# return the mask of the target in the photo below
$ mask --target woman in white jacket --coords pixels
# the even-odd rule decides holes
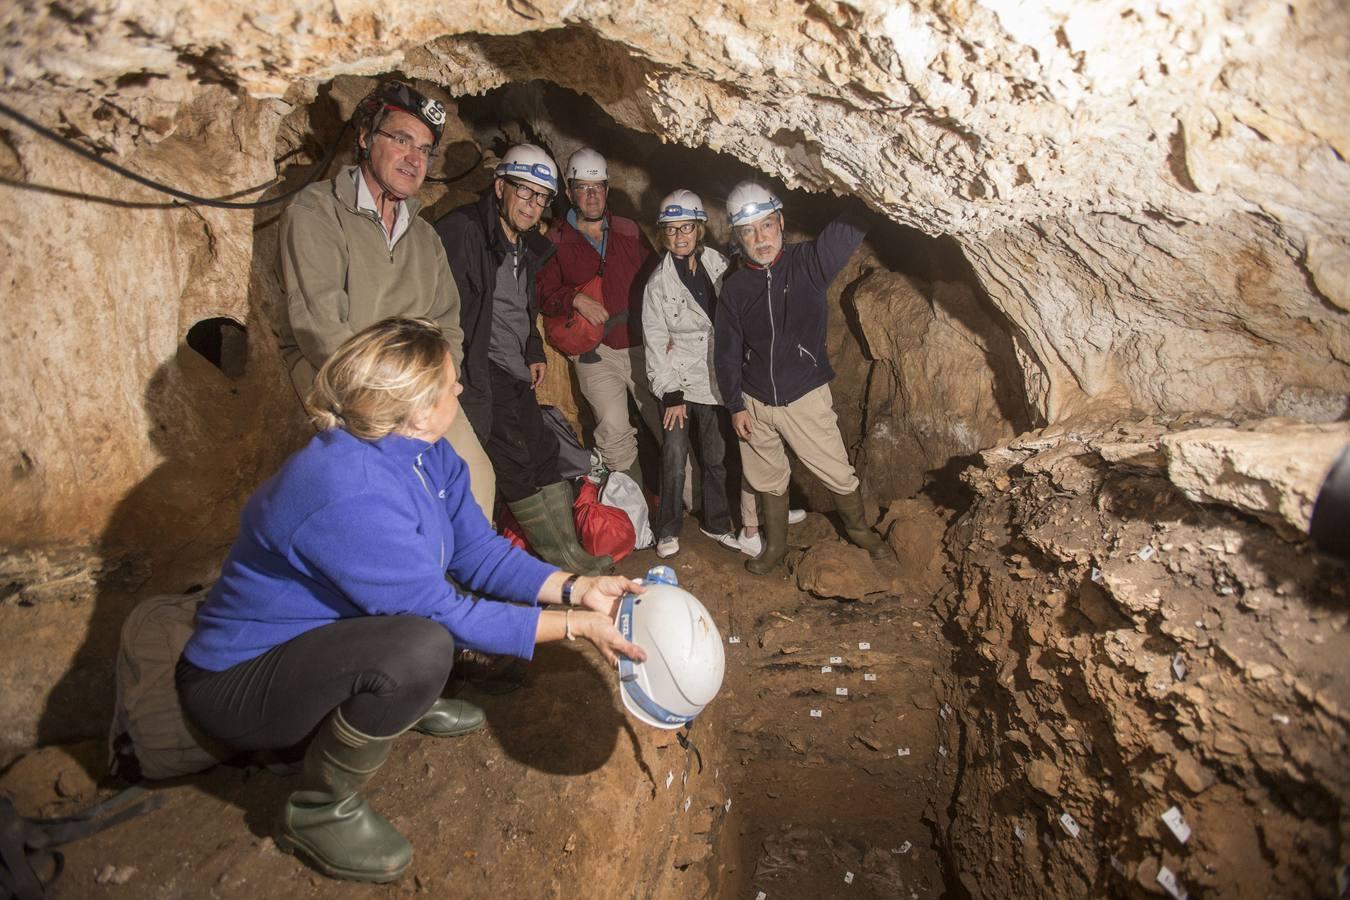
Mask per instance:
[[[753,495],[743,491],[740,505],[746,531],[739,537],[733,532],[726,491],[725,448],[721,421],[725,413],[713,371],[713,315],[728,261],[719,252],[703,245],[707,216],[700,198],[690,190],[676,190],[663,200],[658,218],[665,255],[645,286],[642,323],[646,353],[646,366],[651,392],[661,401],[663,434],[660,506],[655,524],[656,553],[666,559],[679,551],[678,537],[683,511],[684,480],[692,433],[696,431],[702,490],[702,532],[726,548],[756,555],[760,549]],[[789,521],[800,521],[805,513],[792,509]]]

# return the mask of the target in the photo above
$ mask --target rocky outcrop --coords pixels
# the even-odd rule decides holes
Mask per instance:
[[[1326,895],[1334,881],[1350,784],[1341,760],[1350,722],[1350,693],[1341,662],[1349,651],[1346,566],[1240,512],[1194,504],[1165,468],[1139,448],[1210,444],[1224,434],[1247,460],[1284,445],[1280,428],[1170,430],[1142,421],[1092,435],[1049,430],[992,448],[964,477],[976,494],[973,506],[946,536],[957,588],[948,601],[948,620],[960,636],[948,740],[960,749],[958,789],[942,816],[954,860],[979,876],[977,896],[1093,896],[1159,893],[1169,871],[1183,890],[1220,896]],[[1298,506],[1303,488],[1269,477],[1263,483],[1274,509]],[[1014,863],[997,873],[996,859]]]

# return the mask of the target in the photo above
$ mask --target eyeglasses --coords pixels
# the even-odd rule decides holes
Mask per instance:
[[[664,226],[662,230],[666,236],[674,236],[677,234],[682,234],[687,235],[691,233],[695,230],[697,223],[693,222],[685,222],[678,224],[668,224]]]
[[[429,162],[437,157],[437,151],[430,145],[416,145],[414,141],[409,135],[390,133],[380,129],[376,129],[376,133],[392,141],[405,153],[414,150],[425,160]]]
[[[752,224],[735,226],[733,230],[734,234],[743,241],[752,239],[758,234],[762,233],[767,237],[771,237],[781,232],[780,218],[774,214],[760,221]]]
[[[541,207],[546,207],[551,203],[553,196],[552,192],[537,190],[519,182],[508,179],[508,183],[512,186],[518,198],[526,202],[532,202]]]
[[[581,183],[574,181],[570,183],[571,191],[577,194],[584,194],[588,195],[595,194],[600,194],[606,192],[608,187],[607,182],[595,183]]]

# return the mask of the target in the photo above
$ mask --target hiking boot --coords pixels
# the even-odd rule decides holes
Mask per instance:
[[[610,556],[595,557],[586,553],[579,543],[576,534],[570,487],[566,482],[560,481],[549,485],[532,495],[521,500],[508,503],[508,507],[517,520],[535,554],[540,558],[568,572],[584,575],[602,575],[614,565]]]
[[[374,737],[359,732],[346,722],[337,709],[322,724],[306,751],[301,789],[291,793],[283,809],[276,844],[285,851],[302,853],[318,870],[333,878],[385,884],[398,878],[409,865],[413,852],[410,843],[382,816],[370,808],[359,792],[386,760],[396,736]]]
[[[787,494],[777,495],[759,493],[760,511],[760,535],[763,539],[763,551],[755,558],[745,562],[746,569],[752,573],[761,575],[769,573],[781,563],[787,551],[787,520],[789,504]]]
[[[835,495],[836,508],[845,527],[846,534],[854,544],[866,550],[871,558],[875,560],[885,559],[892,556],[890,549],[878,534],[866,524],[863,501],[860,487],[847,495]]]

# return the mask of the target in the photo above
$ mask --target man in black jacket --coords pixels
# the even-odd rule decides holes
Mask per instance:
[[[528,143],[511,147],[496,169],[496,178],[477,201],[451,211],[436,223],[460,296],[460,320],[464,333],[461,407],[483,444],[497,477],[497,487],[537,556],[566,570],[585,575],[599,574],[613,564],[609,557],[591,557],[578,544],[574,525],[571,490],[559,474],[557,438],[544,422],[534,391],[545,375],[543,344],[537,329],[536,273],[553,252],[553,245],[536,231],[541,215],[557,192],[557,166],[544,150]]]
[[[728,199],[728,214],[746,263],[724,281],[715,328],[715,361],[719,386],[741,444],[743,474],[760,499],[765,542],[761,555],[745,564],[751,572],[764,575],[776,567],[785,555],[790,471],[784,444],[836,495],[836,506],[850,539],[877,560],[890,555],[883,541],[866,523],[859,482],[842,441],[828,384],[834,376],[826,351],[827,289],[862,241],[866,230],[844,216],[829,224],[814,241],[784,246],[782,202],[762,185],[746,181],[735,188]]]

